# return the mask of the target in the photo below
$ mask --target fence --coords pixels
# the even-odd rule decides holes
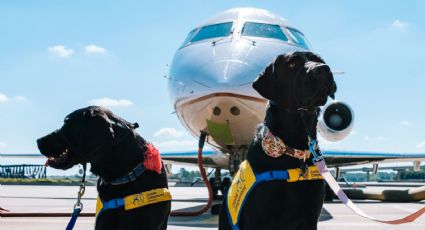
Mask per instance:
[[[46,167],[43,165],[31,165],[23,164],[21,165],[0,165],[0,178],[46,178]]]

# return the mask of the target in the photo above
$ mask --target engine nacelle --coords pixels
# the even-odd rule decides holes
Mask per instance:
[[[354,114],[351,108],[347,104],[340,102],[333,102],[323,107],[319,118],[318,125],[318,131],[323,138],[329,141],[338,141],[344,139],[351,131],[353,127],[354,121]]]

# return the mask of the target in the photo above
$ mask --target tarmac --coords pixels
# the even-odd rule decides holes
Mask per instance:
[[[12,185],[0,185],[0,207],[10,210],[13,213],[71,213],[77,196],[78,186],[34,186]],[[325,203],[318,226],[319,230],[390,230],[425,230],[425,215],[421,217],[412,223],[401,225],[387,225],[371,221],[358,216],[353,212],[338,201],[329,203]],[[425,207],[425,201],[410,203],[392,203],[363,200],[365,201],[354,201],[365,213],[374,217],[386,220],[403,217],[421,208]],[[42,230],[65,229],[70,217],[0,217],[0,230]],[[207,196],[207,191],[205,187],[169,187],[173,197],[172,210],[197,209],[205,204]],[[168,225],[168,229],[174,230],[189,229],[217,229],[218,217],[208,213],[195,217],[170,217]],[[94,213],[97,193],[95,186],[89,186],[86,190],[83,200],[84,208],[83,213]],[[79,217],[74,230],[86,230],[94,228],[94,217]]]

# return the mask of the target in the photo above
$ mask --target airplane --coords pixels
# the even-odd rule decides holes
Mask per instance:
[[[190,31],[176,52],[172,61],[168,77],[168,84],[171,100],[174,107],[175,113],[182,124],[195,138],[199,138],[202,130],[208,134],[207,142],[215,151],[204,152],[203,161],[206,166],[216,168],[215,181],[220,183],[220,169],[229,169],[231,176],[236,172],[240,163],[244,160],[247,149],[253,138],[255,127],[264,120],[267,101],[252,88],[252,83],[268,64],[272,62],[278,55],[298,51],[312,51],[311,45],[301,31],[279,16],[266,10],[254,8],[236,8],[219,13]],[[354,122],[354,112],[348,104],[336,100],[322,107],[318,125],[319,135],[327,141],[338,141],[344,139],[352,130]],[[420,164],[425,158],[425,154],[356,152],[348,151],[330,151],[322,150],[328,167],[336,167],[339,176],[339,167],[373,162],[394,161],[413,161],[415,170],[419,170]],[[196,152],[162,153],[164,160],[169,163],[196,163]],[[378,165],[373,165],[377,172]]]
[[[242,161],[253,138],[255,127],[264,120],[267,100],[260,96],[252,87],[252,83],[265,67],[279,55],[296,51],[312,51],[311,45],[301,31],[279,16],[266,10],[254,8],[235,8],[220,13],[206,21],[190,31],[176,52],[172,61],[168,77],[168,85],[170,96],[176,115],[185,128],[196,138],[200,138],[201,130],[208,134],[206,143],[212,147],[213,151],[205,151],[202,155],[202,162],[207,167],[216,169],[214,176],[209,182],[215,187],[214,194],[219,189],[223,191],[221,169],[226,169],[233,175]],[[322,153],[329,167],[336,167],[337,178],[339,174],[339,167],[375,162],[394,161],[413,161],[415,170],[419,170],[421,161],[425,160],[425,154],[360,152],[323,150]],[[338,141],[344,139],[352,130],[354,123],[354,112],[348,104],[338,101],[334,101],[322,107],[318,125],[319,135],[329,141]],[[197,152],[186,152],[160,153],[169,171],[173,163],[193,165],[198,163]],[[0,154],[0,157],[41,157],[41,154]],[[374,164],[374,168],[378,169],[378,165]]]

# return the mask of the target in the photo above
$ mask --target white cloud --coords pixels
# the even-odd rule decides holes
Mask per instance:
[[[162,128],[154,133],[154,136],[157,137],[161,136],[162,137],[171,137],[176,138],[181,137],[185,135],[185,132],[183,131],[179,131],[174,128],[170,128],[164,127],[166,128]]]
[[[108,107],[127,106],[132,106],[133,104],[133,102],[129,100],[125,99],[115,99],[104,97],[106,98],[93,99],[88,102],[89,105],[94,105]]]
[[[400,126],[406,126],[407,127],[412,126],[412,123],[408,121],[404,120],[400,122],[399,125]]]
[[[391,27],[391,28],[398,29],[402,29],[407,28],[409,24],[407,22],[403,22],[397,19],[396,20],[392,22]]]
[[[419,143],[415,146],[418,148],[425,148],[425,141],[423,141]]]
[[[0,103],[3,103],[8,101],[9,100],[7,96],[1,93],[0,94]]]
[[[154,141],[153,144],[161,151],[171,151],[188,150],[192,150],[194,151],[198,149],[198,142],[195,140],[185,140],[179,141],[175,140],[171,140],[169,141],[158,142]]]
[[[61,45],[55,45],[57,46],[52,46],[48,48],[48,51],[52,54],[61,58],[66,58],[71,56],[75,52],[70,48],[66,48],[65,46]]]
[[[27,98],[23,96],[19,96],[9,97],[7,95],[0,93],[0,103],[4,103],[12,100],[20,102],[21,101],[26,101],[27,99]]]
[[[84,47],[86,52],[86,53],[91,54],[102,54],[107,52],[107,50],[105,48],[91,44],[92,45],[88,45]]]

